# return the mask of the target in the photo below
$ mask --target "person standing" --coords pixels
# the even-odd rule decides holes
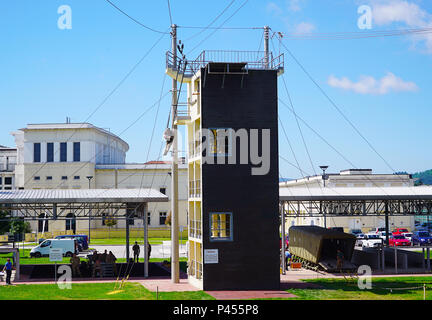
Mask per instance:
[[[3,269],[3,273],[5,270],[6,274],[6,283],[7,285],[11,285],[11,277],[13,266],[10,260],[10,258],[7,258],[7,261]]]
[[[73,275],[79,275],[81,278],[80,263],[80,258],[75,254],[74,253],[70,260],[70,262],[72,267],[72,271]]]
[[[137,262],[138,263],[139,256],[140,250],[140,248],[136,240],[135,243],[133,247],[132,248],[132,249],[134,253],[134,262]]]

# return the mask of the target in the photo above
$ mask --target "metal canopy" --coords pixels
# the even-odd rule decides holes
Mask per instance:
[[[67,214],[72,213],[74,218],[87,217],[91,215],[92,219],[105,216],[116,216],[117,219],[126,219],[125,212],[128,212],[139,217],[144,216],[144,205],[149,202],[168,202],[168,197],[156,190],[147,188],[145,189],[85,189],[81,190],[67,189],[47,189],[25,190],[6,190],[0,191],[0,210],[7,211],[10,216],[18,216],[27,219],[37,220],[44,219],[70,219]],[[42,213],[43,217],[39,217]]]
[[[331,215],[342,216],[365,215],[371,216],[388,215],[398,215],[402,216],[411,215],[430,215],[432,212],[432,187],[374,187],[371,188],[280,188],[280,201],[283,206],[286,216],[294,216],[305,215],[312,216]]]

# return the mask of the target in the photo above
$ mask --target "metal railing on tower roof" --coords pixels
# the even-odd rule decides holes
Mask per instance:
[[[241,51],[219,50],[207,50],[202,52],[195,60],[190,61],[188,60],[186,66],[183,60],[177,56],[175,58],[173,53],[169,51],[166,54],[166,65],[167,69],[178,71],[180,74],[184,72],[184,77],[191,77],[202,68],[206,67],[210,63],[245,63],[248,70],[276,70],[279,72],[284,70],[284,55],[283,53],[275,57],[274,58],[273,53],[269,52],[268,61],[264,51]]]

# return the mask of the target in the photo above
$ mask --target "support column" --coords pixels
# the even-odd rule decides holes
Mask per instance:
[[[174,136],[172,146],[172,170],[171,179],[172,177],[171,186],[171,279],[173,283],[179,283],[179,256],[178,213],[179,215],[178,208],[178,140],[177,125],[175,124],[177,116],[177,81],[173,78],[172,83],[172,129]],[[173,24],[171,33],[172,39],[173,69],[177,69],[177,26]]]
[[[388,201],[385,201],[385,224],[386,238],[385,243],[386,241],[386,246],[389,246],[389,216],[388,218],[389,212]]]
[[[280,209],[281,219],[281,231],[282,235],[281,248],[282,270],[282,274],[285,275],[286,273],[285,251],[286,250],[285,245],[286,247],[285,239],[286,235],[285,234],[285,203],[282,203],[282,208]]]
[[[430,255],[430,247],[427,247],[427,271],[429,272],[431,270]]]
[[[148,224],[147,211],[148,205],[149,204],[145,203],[143,205],[143,216],[144,222],[143,220],[144,232],[144,277],[147,278],[148,278],[148,268],[149,264],[148,247]]]
[[[265,58],[264,63],[265,61],[265,68],[268,69],[269,69],[270,62],[269,47],[269,30],[270,30],[269,26],[265,26],[264,29],[264,44]]]
[[[126,213],[126,262],[129,262],[130,255],[129,252],[129,216],[127,210]]]
[[[394,248],[395,256],[394,258],[395,262],[394,260],[395,264],[395,272],[397,275],[398,271],[398,267],[397,264],[398,266],[397,253],[397,247],[395,244]]]

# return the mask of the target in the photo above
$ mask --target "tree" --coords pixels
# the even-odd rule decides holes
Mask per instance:
[[[110,237],[110,231],[111,227],[116,225],[117,224],[117,220],[111,217],[109,217],[105,219],[105,225],[109,227],[109,239]]]
[[[167,225],[171,226],[171,221],[172,219],[171,214],[171,210],[165,220],[165,225]]]
[[[7,219],[7,212],[5,211],[1,211],[0,209],[0,235],[2,235],[7,232],[9,231],[10,227],[10,220],[4,220],[2,219]]]

